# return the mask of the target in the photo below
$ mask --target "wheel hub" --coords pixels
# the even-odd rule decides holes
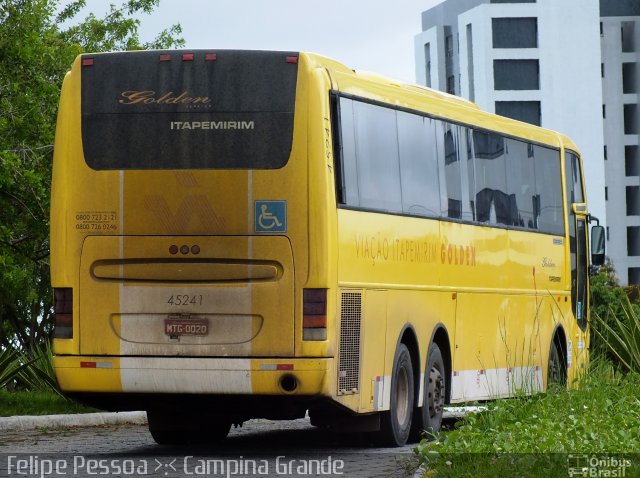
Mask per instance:
[[[429,416],[433,417],[442,412],[445,401],[445,390],[444,381],[439,369],[432,367],[429,374],[428,397]]]

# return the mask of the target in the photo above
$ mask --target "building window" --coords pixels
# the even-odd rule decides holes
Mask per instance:
[[[539,90],[539,60],[494,60],[494,90]]]
[[[639,285],[640,283],[640,268],[635,267],[637,268],[629,268],[628,271],[628,284],[631,285]]]
[[[606,240],[609,241],[610,239],[610,230],[608,225],[606,228]]]
[[[638,134],[638,104],[624,104],[624,134]]]
[[[622,63],[622,70],[623,92],[625,94],[632,94],[638,92],[637,71],[638,65],[635,63]]]
[[[539,101],[495,101],[495,110],[496,114],[522,121],[539,126],[541,125],[541,105]]]
[[[621,28],[621,32],[622,52],[635,52],[635,36],[634,32],[635,26],[635,22],[631,21],[629,22],[622,22]]]
[[[627,256],[640,256],[640,227],[636,226],[627,227]]]
[[[601,63],[601,77],[604,78],[605,76],[605,70],[604,63]]]
[[[469,98],[471,101],[475,101],[475,92],[474,69],[473,44],[473,35],[472,24],[467,24],[466,27],[467,55],[467,73],[469,89]]]
[[[606,118],[606,105],[603,104],[602,107],[602,114],[603,118]]]
[[[447,93],[454,95],[455,95],[455,75],[451,75],[447,77],[447,83],[446,87],[447,89]]]
[[[607,160],[608,158],[608,152],[606,144],[604,147],[604,160]]]
[[[603,22],[600,22],[600,35],[602,36],[604,35]]]
[[[608,187],[605,186],[605,200],[608,200]]]
[[[627,216],[640,216],[640,187],[636,186],[626,186],[626,204]]]
[[[453,56],[453,36],[448,34],[445,38],[445,43],[446,57],[448,58],[452,58]]]
[[[424,45],[425,64],[426,86],[431,88],[431,60],[430,47],[430,43],[428,43]]]
[[[625,176],[640,176],[640,163],[639,146],[633,145],[626,145],[625,148]]]
[[[537,18],[534,17],[530,18],[525,17],[523,18],[492,18],[492,26],[493,48],[538,48],[538,37]]]

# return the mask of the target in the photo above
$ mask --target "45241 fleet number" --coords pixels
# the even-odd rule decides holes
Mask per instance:
[[[201,295],[175,294],[177,295],[172,295],[168,298],[167,303],[173,306],[187,306],[196,305],[194,306],[202,305],[203,301],[203,296]]]

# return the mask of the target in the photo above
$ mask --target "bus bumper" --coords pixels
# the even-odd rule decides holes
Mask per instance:
[[[238,358],[122,357],[68,356],[55,356],[53,363],[59,386],[63,392],[130,393],[209,394],[222,395],[330,395],[328,379],[332,358],[298,359]],[[296,387],[291,390],[292,377]]]

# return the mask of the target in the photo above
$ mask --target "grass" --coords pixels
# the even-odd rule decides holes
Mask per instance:
[[[557,390],[528,397],[522,397],[490,403],[487,411],[471,415],[457,425],[455,429],[442,435],[434,442],[423,441],[415,450],[427,471],[425,476],[511,476],[516,469],[518,476],[540,476],[540,470],[544,469],[547,476],[567,476],[571,460],[577,460],[576,455],[619,456],[623,454],[637,453],[640,448],[640,373],[618,373],[609,362],[599,360],[578,390]],[[635,476],[640,470],[640,463],[636,456],[635,468],[626,469],[626,476]]]
[[[96,412],[97,410],[64,398],[57,393],[52,391],[18,391],[12,392],[5,390],[0,390],[0,417],[26,415],[74,414]]]

